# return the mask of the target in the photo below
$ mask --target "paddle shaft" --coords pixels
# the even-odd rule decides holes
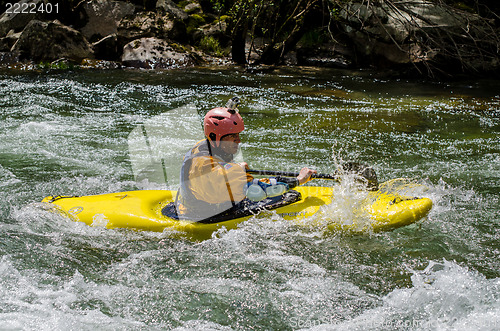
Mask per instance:
[[[371,167],[361,164],[352,162],[348,162],[342,166],[344,171],[357,174],[362,177],[363,177],[368,181],[367,188],[370,190],[374,190],[378,189],[378,181],[377,176],[375,172]],[[258,170],[248,169],[247,173],[259,175],[270,176],[298,177],[299,173],[295,172],[289,172],[266,170]],[[340,178],[338,174],[334,173],[335,174],[313,174],[310,178],[326,179],[340,181]]]
[[[245,172],[252,174],[268,176],[277,176],[292,177],[296,177],[300,174],[297,172],[287,172],[281,171],[263,170],[259,170],[249,169]],[[312,173],[311,178],[326,179],[335,180],[339,180],[338,176],[330,174],[313,174]]]

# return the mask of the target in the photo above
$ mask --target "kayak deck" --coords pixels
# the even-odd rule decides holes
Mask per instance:
[[[140,190],[78,197],[50,196],[41,200],[54,206],[57,211],[75,221],[83,222],[90,226],[106,227],[110,229],[119,228],[127,228],[136,230],[157,231],[163,231],[167,229],[195,235],[199,237],[210,237],[212,233],[224,227],[228,229],[236,228],[238,224],[250,218],[253,214],[214,223],[204,223],[168,217],[162,214],[162,210],[175,199],[176,191],[162,190]],[[375,231],[389,230],[413,223],[426,216],[432,207],[432,201],[427,198],[404,197],[377,191],[368,193],[367,202],[363,208],[365,213],[370,214],[371,224],[362,226],[358,224],[345,224],[334,222],[327,225],[329,229],[334,230],[365,231],[369,226]],[[316,214],[321,215],[321,207],[332,203],[333,190],[329,187],[301,186],[294,189],[300,193],[299,200],[272,210],[284,219],[294,221],[295,224],[312,224],[303,221]]]

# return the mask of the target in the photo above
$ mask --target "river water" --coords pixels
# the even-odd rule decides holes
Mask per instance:
[[[270,73],[249,74],[236,69],[189,69],[160,72],[136,71],[108,71],[0,73],[0,330],[243,330],[500,330],[500,203],[500,80],[475,80],[444,83],[383,78],[364,72],[283,68]],[[326,231],[322,228],[293,226],[273,215],[251,219],[235,230],[221,231],[208,240],[194,241],[164,233],[113,230],[72,222],[43,208],[39,202],[46,195],[84,195],[132,190],[152,183],[135,181],[129,142],[131,132],[140,125],[188,104],[200,115],[236,95],[242,99],[240,111],[245,120],[242,149],[244,160],[254,168],[297,171],[304,166],[331,173],[340,159],[373,165],[381,182],[397,178],[421,196],[432,198],[434,206],[426,220],[389,232],[355,234]],[[357,193],[337,188],[335,217],[349,222],[351,202]],[[311,185],[335,185],[326,181],[315,181]]]

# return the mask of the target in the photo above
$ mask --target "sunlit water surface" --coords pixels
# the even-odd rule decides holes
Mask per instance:
[[[374,78],[371,74],[307,69],[279,69],[272,73],[251,74],[235,69],[188,69],[156,73],[144,71],[89,71],[60,73],[0,74],[0,329],[73,330],[264,330],[500,330],[500,227],[499,223],[500,167],[500,81],[467,81],[444,83]],[[419,195],[431,198],[435,204],[429,216],[416,224],[388,232],[356,235],[327,231],[320,227],[295,227],[273,215],[248,220],[239,229],[216,233],[212,239],[198,242],[172,236],[168,231],[161,233],[112,230],[72,222],[42,209],[38,201],[49,194],[84,195],[137,189],[128,148],[128,138],[134,128],[169,110],[193,104],[201,115],[213,107],[222,105],[235,94],[242,99],[240,111],[245,120],[242,150],[245,160],[254,168],[295,171],[306,165],[322,172],[332,172],[341,159],[373,165],[381,181],[403,177]],[[330,216],[349,221],[357,192],[336,185],[337,199]],[[335,185],[326,181],[315,181],[312,185]]]

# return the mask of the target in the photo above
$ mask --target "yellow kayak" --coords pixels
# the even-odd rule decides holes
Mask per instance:
[[[42,202],[50,204],[58,212],[76,221],[83,222],[91,226],[105,227],[110,229],[119,228],[127,228],[136,230],[157,231],[162,231],[166,229],[179,232],[198,239],[210,237],[213,232],[222,228],[233,229],[240,223],[248,219],[257,213],[276,213],[286,220],[290,220],[299,225],[310,225],[320,219],[324,225],[324,217],[319,217],[324,212],[324,208],[332,203],[333,191],[331,187],[301,186],[294,188],[295,198],[288,202],[275,204],[252,210],[246,213],[238,214],[234,218],[196,222],[168,217],[166,211],[174,200],[176,191],[162,190],[141,190],[79,197],[51,196],[44,198]],[[432,207],[432,201],[427,198],[404,197],[394,194],[377,191],[368,193],[362,212],[369,214],[369,224],[359,224],[355,223],[347,224],[333,221],[326,225],[330,230],[344,230],[356,232],[370,230],[377,232],[397,228],[413,223],[426,216]]]

